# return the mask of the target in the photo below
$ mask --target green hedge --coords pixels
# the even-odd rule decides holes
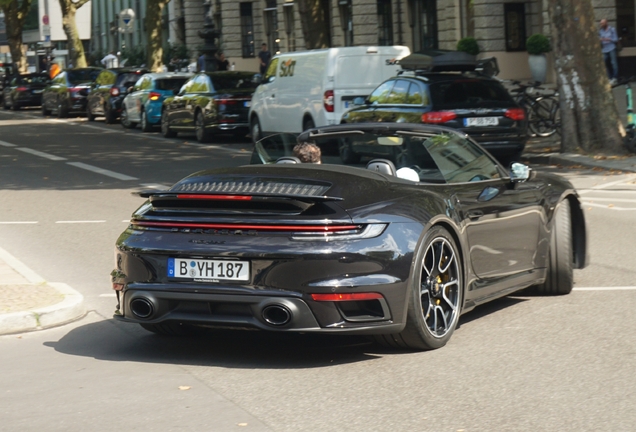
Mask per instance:
[[[457,51],[465,52],[472,55],[477,55],[480,51],[478,44],[475,38],[471,37],[466,37],[459,40],[457,44]]]
[[[526,44],[526,48],[528,53],[532,55],[539,55],[551,51],[550,41],[547,37],[542,34],[534,34],[527,39]]]

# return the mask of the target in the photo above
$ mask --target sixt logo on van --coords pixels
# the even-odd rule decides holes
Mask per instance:
[[[290,77],[294,75],[294,71],[296,63],[296,61],[291,59],[281,63],[280,73],[279,77]]]

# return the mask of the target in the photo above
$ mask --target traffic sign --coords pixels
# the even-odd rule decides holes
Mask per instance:
[[[45,25],[49,25],[49,16],[45,14],[45,15],[42,16],[42,23]]]
[[[51,34],[51,30],[50,25],[46,24],[44,25],[42,25],[42,32],[43,36],[50,36]]]
[[[51,44],[50,35],[48,35],[44,37],[44,42],[43,40],[42,46],[45,48],[51,47]]]
[[[122,31],[128,33],[132,33],[134,29],[135,11],[129,8],[121,11],[119,15],[119,22],[120,20],[119,26]]]

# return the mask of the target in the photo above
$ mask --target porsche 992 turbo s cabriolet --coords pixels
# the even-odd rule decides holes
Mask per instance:
[[[443,127],[399,124],[351,124],[309,129],[297,137],[287,134],[270,136],[256,143],[251,165],[196,172],[166,190],[138,192],[147,201],[137,210],[116,244],[116,267],[110,275],[119,300],[114,317],[157,333],[178,334],[187,326],[254,328],[273,331],[371,335],[382,344],[409,349],[434,349],[444,346],[454,332],[460,315],[487,301],[530,287],[544,294],[568,294],[573,287],[573,268],[583,268],[587,261],[585,220],[577,192],[567,180],[554,175],[538,173],[517,162],[507,170],[464,133]],[[322,163],[302,163],[295,149],[299,142],[319,149]],[[337,146],[347,146],[346,164]]]

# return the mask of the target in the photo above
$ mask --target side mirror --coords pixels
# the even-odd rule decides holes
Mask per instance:
[[[510,169],[510,179],[512,183],[524,182],[528,180],[530,176],[530,168],[526,165],[516,162],[512,162]]]
[[[361,97],[357,97],[353,99],[353,104],[357,106],[364,105],[366,100],[365,98]]]
[[[257,85],[260,85],[262,82],[262,75],[260,74],[255,74],[252,79],[252,82]]]
[[[129,86],[128,88],[127,86],[126,93],[127,94],[129,94],[133,92],[133,86]]]

